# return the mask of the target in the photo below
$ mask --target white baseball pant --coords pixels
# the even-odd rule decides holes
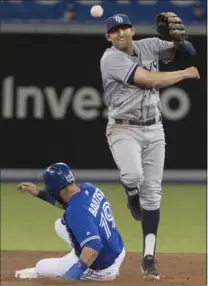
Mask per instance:
[[[70,267],[72,267],[79,259],[75,253],[73,248],[72,251],[66,255],[62,257],[58,258],[49,258],[41,260],[37,263],[35,268],[24,269],[17,271],[15,276],[21,278],[27,278],[50,277],[56,277],[62,275],[68,271]],[[115,261],[111,266],[103,270],[95,270],[89,269],[85,271],[83,275],[82,280],[96,280],[101,281],[114,280],[119,274],[119,270],[122,263],[125,257],[125,248],[121,253]],[[55,230],[59,237],[64,240],[67,244],[71,246],[70,239],[65,225],[61,223],[61,219],[58,219],[55,223]],[[29,273],[27,277],[27,272]]]

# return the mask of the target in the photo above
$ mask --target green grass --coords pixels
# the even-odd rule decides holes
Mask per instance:
[[[55,220],[62,216],[63,211],[29,195],[17,193],[14,184],[1,184],[1,249],[8,250],[67,250],[66,244],[59,239],[54,230],[54,224]],[[206,253],[206,187],[201,185],[175,185],[165,185],[163,188],[163,195],[161,209],[161,218],[158,236],[157,250],[160,252],[193,253]],[[125,244],[127,251],[141,251],[142,241],[142,235],[140,223],[134,221],[127,210],[125,195],[122,188],[118,185],[99,185],[110,201],[118,227],[124,239]]]

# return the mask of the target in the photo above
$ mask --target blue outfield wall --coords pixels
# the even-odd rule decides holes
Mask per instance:
[[[102,23],[108,17],[113,14],[120,13],[128,14],[131,18],[134,24],[139,23],[153,23],[156,14],[166,11],[171,11],[175,13],[183,19],[184,23],[189,24],[194,24],[196,25],[202,22],[206,22],[206,18],[205,15],[198,20],[197,20],[195,11],[196,5],[199,1],[193,0],[180,1],[178,0],[149,0],[127,1],[123,0],[121,1],[115,0],[103,1],[69,0],[55,0],[51,1],[27,0],[10,1],[6,0],[1,0],[0,7],[0,19],[4,21],[52,21],[57,22],[64,21],[66,12],[73,12],[73,16],[70,21],[73,23],[86,22],[85,23]],[[104,10],[104,15],[100,18],[92,18],[90,14],[90,9],[95,3],[103,6]],[[206,0],[201,0],[201,7],[206,11]]]
[[[163,183],[176,184],[206,184],[207,174],[206,170],[164,170]],[[119,172],[116,170],[76,170],[76,169],[72,171],[78,183],[89,181],[96,183],[119,183]],[[13,169],[2,169],[1,172],[1,182],[18,182],[25,181],[42,182],[42,175],[43,169]]]

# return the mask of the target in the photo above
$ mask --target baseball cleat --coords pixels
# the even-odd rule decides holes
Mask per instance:
[[[131,213],[131,214],[136,221],[141,221],[141,210],[140,206],[139,195],[131,196],[127,195],[128,201],[127,206],[129,210]]]
[[[157,268],[157,264],[153,256],[151,255],[147,255],[143,258],[142,262],[141,269],[142,274],[145,279],[155,280],[159,280],[160,278],[160,274]]]
[[[26,279],[31,279],[38,278],[38,274],[36,272],[35,268],[28,268],[24,269],[15,271],[15,278]]]

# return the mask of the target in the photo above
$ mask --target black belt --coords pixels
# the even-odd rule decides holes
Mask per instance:
[[[162,121],[162,117],[160,116],[159,115],[159,119],[155,117],[150,119],[141,120],[137,121],[131,120],[119,119],[115,119],[115,123],[118,124],[132,125],[143,126],[149,126],[155,124],[156,122],[160,122]]]

